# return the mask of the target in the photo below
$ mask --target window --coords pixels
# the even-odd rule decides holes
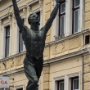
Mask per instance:
[[[61,0],[59,7],[59,10],[57,15],[54,21],[52,35],[52,42],[54,40],[61,39],[61,37],[66,36],[70,36],[68,35],[74,34],[83,30],[84,28],[84,17],[83,19],[84,12],[84,8],[83,4],[84,6],[83,2],[84,4],[83,0],[66,0],[68,1],[64,0]],[[56,6],[56,3],[55,4]]]
[[[64,90],[64,80],[59,80],[61,81],[57,81],[57,90]]]
[[[18,88],[15,90],[23,90],[23,88]]]
[[[79,90],[79,77],[78,76],[76,77],[71,78],[71,90]]]
[[[37,13],[39,20],[39,24],[40,22],[40,12],[36,12],[36,15]],[[40,30],[40,25],[38,27]]]
[[[8,27],[5,27],[6,31],[6,41],[5,44],[6,42],[5,47],[5,57],[9,56],[9,50],[10,38],[10,26],[6,26]]]
[[[23,43],[22,34],[19,29],[19,52],[22,52],[23,50]],[[23,21],[24,23],[24,19],[22,19]]]
[[[14,88],[16,89],[14,90],[23,90],[23,86],[18,86]]]
[[[72,21],[73,19],[72,24],[73,24],[72,27],[73,27],[72,30],[73,30],[72,33],[75,33],[79,31],[79,28],[80,24],[79,26],[80,21],[79,23],[80,13],[80,0],[73,0],[73,16],[71,17],[73,17]]]
[[[90,42],[90,35],[86,35],[88,36],[85,36],[85,45],[89,44]]]
[[[61,37],[64,36],[65,26],[65,12],[66,14],[65,10],[66,6],[65,5],[65,0],[64,0],[60,3],[59,8],[59,34]]]
[[[15,1],[19,1],[21,0],[17,0]]]
[[[7,88],[3,89],[5,88],[0,88],[0,90],[10,90],[10,88]]]
[[[54,77],[53,80],[53,86],[52,90],[80,90],[80,79],[79,81],[80,77],[80,73],[78,72],[70,74],[69,74],[62,76]]]
[[[22,52],[23,50],[23,43],[22,34],[19,30],[19,52]]]

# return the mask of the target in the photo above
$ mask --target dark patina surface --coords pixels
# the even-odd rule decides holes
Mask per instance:
[[[43,65],[43,54],[45,43],[46,35],[51,26],[54,19],[57,13],[59,6],[60,0],[56,0],[56,4],[57,3],[52,12],[49,19],[47,21],[44,27],[43,27],[39,30],[38,26],[39,24],[39,19],[36,13],[31,14],[28,18],[28,22],[31,26],[30,30],[27,26],[24,25],[23,21],[20,16],[19,14],[19,10],[17,6],[16,0],[12,0],[14,9],[14,11],[17,23],[19,27],[21,32],[22,32],[22,37],[25,44],[26,50],[26,56],[24,60],[24,70],[27,77],[29,81],[27,86],[26,90],[36,90],[38,81],[40,77],[42,71]]]

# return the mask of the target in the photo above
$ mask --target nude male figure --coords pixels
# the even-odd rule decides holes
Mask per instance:
[[[19,26],[20,30],[22,33],[22,37],[25,44],[26,50],[26,56],[24,60],[24,69],[26,76],[27,77],[29,81],[28,82],[28,86],[27,84],[26,90],[36,90],[37,84],[41,74],[43,66],[43,54],[45,43],[46,35],[51,26],[54,19],[57,13],[59,6],[59,4],[61,0],[56,0],[56,5],[53,10],[51,14],[49,19],[47,21],[44,27],[42,27],[39,31],[38,27],[39,23],[39,19],[36,13],[31,14],[28,18],[28,22],[31,26],[30,30],[27,26],[25,26],[19,14],[19,10],[17,6],[16,0],[12,0],[13,5],[14,9],[14,13],[16,18],[17,24]]]

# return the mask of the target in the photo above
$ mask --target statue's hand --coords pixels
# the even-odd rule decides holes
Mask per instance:
[[[59,3],[63,0],[56,0],[56,3]]]

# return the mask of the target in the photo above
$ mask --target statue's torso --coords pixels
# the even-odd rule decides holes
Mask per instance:
[[[42,56],[45,44],[45,38],[43,34],[43,31],[39,31],[27,30],[27,34],[26,39],[24,42],[25,42],[26,50],[27,51],[26,54],[27,55],[31,57],[37,57],[37,58]]]

